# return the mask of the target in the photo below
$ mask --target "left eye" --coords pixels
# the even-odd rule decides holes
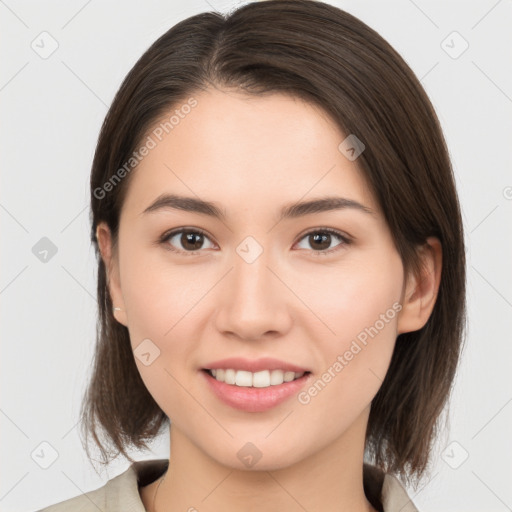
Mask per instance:
[[[305,240],[313,246],[320,250],[313,251],[320,254],[330,253],[336,251],[340,246],[349,244],[350,240],[345,236],[338,232],[333,230],[323,228],[325,229],[318,229],[305,234],[301,240]],[[342,241],[332,249],[329,248],[332,241],[333,237],[337,238]]]

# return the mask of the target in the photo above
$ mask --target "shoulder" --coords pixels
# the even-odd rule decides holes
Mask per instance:
[[[169,459],[154,459],[133,462],[128,469],[110,480],[101,487],[42,509],[36,512],[146,512],[139,491],[139,486],[145,486],[158,478],[167,470]]]
[[[408,495],[406,490],[399,479],[391,473],[385,473],[379,468],[364,462],[363,473],[363,478],[364,490],[367,498],[375,509],[381,512],[419,512],[412,500]]]
[[[145,512],[143,507],[141,508],[140,496],[138,492],[137,476],[132,465],[121,474],[111,479],[101,487],[47,507],[36,512],[98,512],[98,510],[105,512]]]
[[[419,512],[412,500],[408,495],[405,489],[399,480],[393,475],[389,473],[386,473],[384,479],[381,494],[384,512]]]

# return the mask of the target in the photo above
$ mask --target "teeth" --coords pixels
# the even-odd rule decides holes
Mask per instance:
[[[303,376],[305,372],[296,373],[291,371],[275,370],[265,370],[253,373],[248,371],[229,369],[216,369],[207,371],[217,380],[225,383],[242,387],[255,387],[264,388],[274,385],[278,385],[292,381]]]

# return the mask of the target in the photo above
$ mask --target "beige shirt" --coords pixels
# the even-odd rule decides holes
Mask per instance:
[[[159,478],[167,470],[169,459],[156,459],[135,462],[124,472],[110,480],[100,488],[55,504],[43,509],[37,512],[146,512],[139,491],[139,486],[144,487]],[[385,474],[372,465],[364,464],[363,476],[364,490],[367,498],[379,512],[418,512],[399,480],[391,474]]]

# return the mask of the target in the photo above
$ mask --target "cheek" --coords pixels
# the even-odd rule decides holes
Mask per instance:
[[[183,272],[182,268],[165,263],[165,258],[155,256],[158,251],[125,245],[124,252],[125,257],[121,262],[121,280],[123,297],[129,320],[128,330],[136,364],[144,384],[159,406],[171,417],[179,416],[191,399],[181,386],[194,362],[189,355],[197,348],[195,338],[185,332],[194,315],[193,306],[205,291],[196,285],[190,287],[190,273]]]
[[[359,255],[337,267],[332,266],[320,269],[306,281],[302,277],[299,294],[328,329],[323,329],[333,340],[337,340],[341,343],[355,337],[361,332],[378,322],[379,330],[384,330],[379,319],[391,309],[385,320],[387,326],[396,322],[396,308],[401,296],[403,281],[401,260],[398,255],[390,252],[384,256],[370,253]]]
[[[376,257],[358,263],[335,272],[331,268],[324,276],[317,275],[314,292],[302,291],[305,301],[322,321],[321,328],[322,334],[310,332],[311,339],[316,340],[320,359],[327,374],[321,380],[327,382],[332,390],[338,389],[340,402],[346,404],[352,400],[360,404],[369,403],[380,386],[388,369],[396,340],[398,314],[402,307],[399,303],[402,289],[402,264],[398,254],[390,253],[386,258]]]
[[[194,279],[195,274],[182,265],[177,265],[167,258],[164,249],[141,247],[127,240],[124,250],[124,258],[121,262],[121,279],[123,296],[129,319],[130,329],[136,331],[138,336],[149,337],[153,336],[158,339],[170,339],[175,325],[179,324],[204,294],[209,285],[203,280]]]

